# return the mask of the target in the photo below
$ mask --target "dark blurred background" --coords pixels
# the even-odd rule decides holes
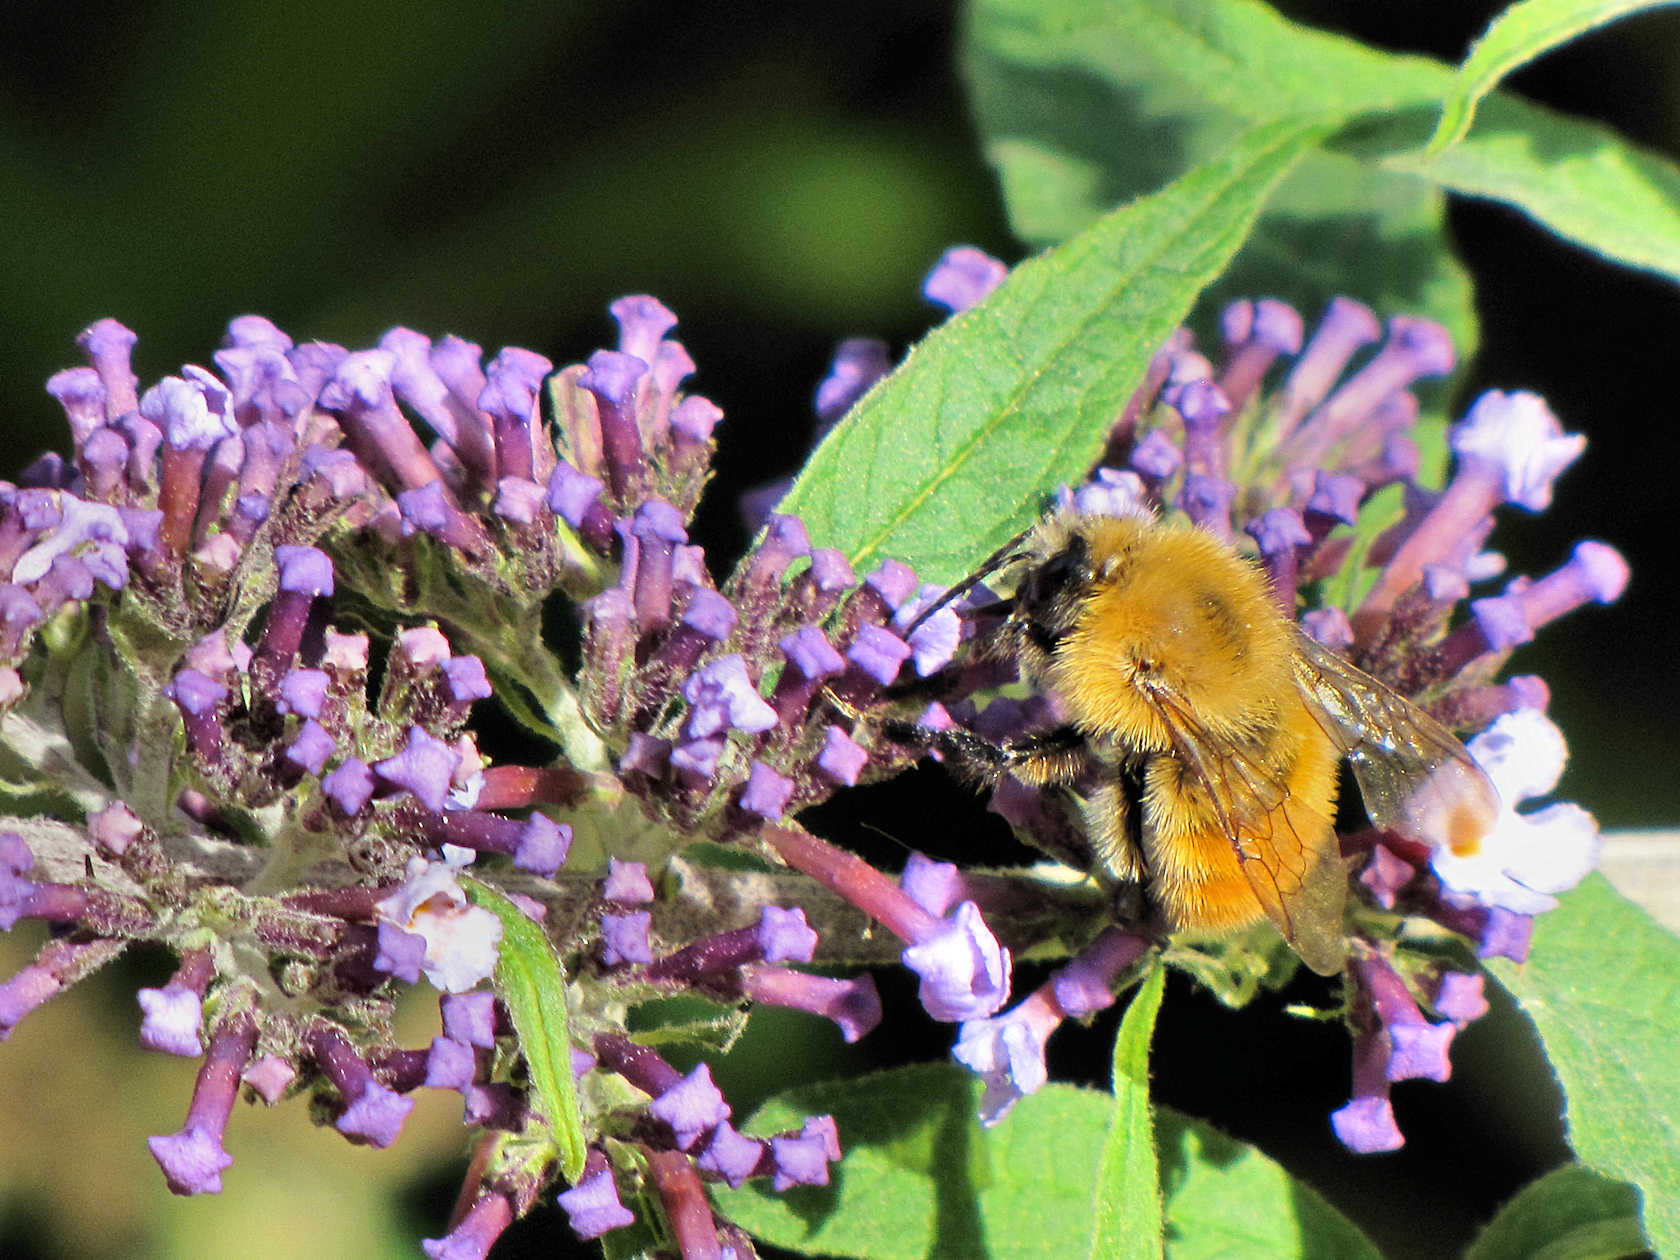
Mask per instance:
[[[725,408],[718,483],[699,524],[707,541],[726,550],[745,541],[731,504],[741,489],[795,468],[809,440],[810,396],[836,340],[862,332],[886,336],[901,350],[933,322],[918,281],[946,245],[966,241],[1016,260],[994,185],[976,149],[952,61],[954,11],[932,0],[810,4],[755,0],[719,5],[640,2],[450,6],[397,2],[55,3],[15,0],[0,47],[0,407],[7,436],[1,476],[69,439],[44,379],[81,359],[72,338],[96,317],[115,315],[137,331],[141,381],[208,359],[229,316],[260,311],[296,336],[367,345],[392,323],[534,349],[567,363],[612,340],[605,305],[621,293],[654,292],[682,317],[679,334],[700,366],[694,386]],[[1507,516],[1494,540],[1521,573],[1552,569],[1583,534],[1611,540],[1633,561],[1633,586],[1617,608],[1583,612],[1518,655],[1513,668],[1546,676],[1575,758],[1564,789],[1611,826],[1663,826],[1680,819],[1671,562],[1677,434],[1673,384],[1654,375],[1680,334],[1680,292],[1670,283],[1595,261],[1497,207],[1460,202],[1451,223],[1477,283],[1485,340],[1459,401],[1485,386],[1537,389],[1591,444],[1543,518]],[[1544,103],[1597,118],[1670,155],[1680,151],[1680,13],[1629,19],[1521,72],[1511,85]],[[1285,5],[1294,15],[1392,47],[1457,59],[1497,6],[1468,0],[1314,1]],[[144,1121],[104,1120],[104,1138],[144,1163],[134,1211],[165,1196],[137,1135],[176,1127],[192,1065],[177,1064]],[[0,1208],[18,1208],[0,1241],[54,1255],[77,1255],[76,1235],[40,1224],[41,1190],[18,1191],[23,1164],[5,1164]],[[1224,1036],[1183,1001],[1162,1023],[1169,1046]],[[1327,1043],[1301,1060],[1332,1062],[1324,1110],[1345,1098],[1345,1046]],[[196,1213],[206,1251],[171,1233],[173,1254],[222,1254],[197,1204],[170,1205],[170,1220]],[[142,1231],[104,1254],[149,1254],[159,1235]],[[1556,1136],[1537,1135],[1530,1164],[1557,1158]],[[1520,1161],[1499,1176],[1505,1194],[1534,1170]],[[1271,1093],[1239,1074],[1224,1086],[1242,1097]],[[268,1253],[295,1256],[309,1247],[288,1232]],[[77,1189],[51,1215],[88,1211]],[[21,1131],[18,1135],[7,1161],[35,1159]],[[304,1135],[312,1159],[335,1139]],[[111,1072],[149,1071],[132,1054]],[[436,1141],[453,1153],[447,1117]]]

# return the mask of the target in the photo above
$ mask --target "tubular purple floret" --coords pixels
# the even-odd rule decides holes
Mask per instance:
[[[627,506],[634,494],[641,489],[647,473],[643,439],[637,418],[638,384],[648,373],[648,364],[640,358],[613,351],[599,350],[590,356],[587,368],[577,379],[578,385],[594,397],[600,428],[604,469],[614,497]]]
[[[1369,308],[1351,299],[1339,296],[1332,299],[1279,391],[1274,404],[1281,432],[1288,434],[1311,409],[1322,401],[1358,348],[1377,340],[1383,329]]]
[[[1233,410],[1231,402],[1211,379],[1201,378],[1165,389],[1162,400],[1177,409],[1183,419],[1185,432],[1184,464],[1188,474],[1223,478],[1227,470],[1222,430],[1225,419]]]
[[[1432,1024],[1426,1019],[1400,976],[1388,962],[1377,955],[1368,953],[1354,961],[1353,972],[1389,1042],[1389,1055],[1384,1070],[1389,1082],[1420,1078],[1442,1082],[1449,1079],[1451,1068],[1447,1053],[1457,1028],[1451,1023]]]
[[[1240,301],[1227,307],[1220,321],[1227,346],[1227,356],[1217,379],[1219,387],[1234,408],[1245,406],[1278,356],[1298,354],[1302,344],[1303,322],[1293,307],[1273,299],[1262,299],[1257,302]]]
[[[95,322],[76,336],[77,343],[88,353],[90,360],[104,387],[106,414],[112,419],[139,407],[136,392],[138,380],[131,367],[131,352],[138,339],[137,335],[115,319],[105,318]]]
[[[45,388],[64,408],[74,443],[79,451],[94,432],[108,423],[105,388],[97,372],[92,367],[77,367],[60,371],[49,378]]]
[[[148,1145],[164,1173],[172,1192],[181,1195],[221,1192],[220,1173],[233,1162],[221,1144],[244,1071],[256,1046],[258,1030],[255,1014],[244,1003],[225,1008],[210,1036],[210,1044],[199,1072],[184,1128],[176,1134],[148,1139]]]
[[[951,314],[958,314],[979,303],[1000,285],[1008,275],[1008,266],[973,246],[957,246],[946,250],[924,280],[923,293],[928,300],[947,309]]]
[[[842,341],[836,348],[827,374],[815,391],[814,408],[821,426],[831,426],[892,367],[886,343],[876,338],[858,337]]]
[[[395,1142],[414,1103],[412,1099],[403,1097],[379,1082],[365,1059],[357,1053],[348,1038],[335,1027],[316,1021],[304,1036],[305,1045],[311,1057],[346,1103],[333,1125],[351,1142],[383,1148]]]
[[[1229,541],[1232,537],[1231,508],[1236,495],[1236,486],[1226,479],[1191,472],[1186,474],[1179,498],[1179,505],[1194,524],[1216,537]]]
[[[633,1224],[636,1217],[624,1207],[620,1199],[607,1158],[598,1148],[592,1148],[587,1157],[584,1171],[575,1185],[557,1196],[557,1202],[566,1211],[569,1223],[580,1239],[593,1239],[613,1230]]]
[[[494,1244],[512,1222],[514,1214],[513,1205],[505,1195],[488,1191],[475,1199],[471,1208],[444,1238],[422,1240],[422,1248],[429,1260],[485,1260]]]
[[[1387,1073],[1389,1044],[1379,1029],[1355,1030],[1353,1045],[1353,1095],[1349,1103],[1331,1115],[1331,1123],[1337,1139],[1353,1153],[1370,1154],[1399,1150],[1405,1143],[1395,1122],[1389,1094],[1390,1083]]]
[[[537,448],[547,443],[537,441],[538,393],[542,382],[553,370],[553,363],[544,356],[516,347],[504,347],[486,368],[486,386],[476,400],[478,409],[491,415],[495,437],[498,476],[530,479],[545,475],[549,468]]]
[[[1352,434],[1383,401],[1421,378],[1447,375],[1456,364],[1456,353],[1446,329],[1433,321],[1398,315],[1389,322],[1388,338],[1375,356],[1343,384],[1284,441],[1280,453],[1287,464],[1318,463]]]
[[[833,1021],[847,1044],[854,1043],[878,1026],[882,1017],[880,998],[872,976],[866,971],[846,979],[818,976],[778,966],[754,965],[742,970],[742,993],[749,999],[817,1015]]]

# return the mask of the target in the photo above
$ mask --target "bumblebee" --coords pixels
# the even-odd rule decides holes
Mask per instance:
[[[1499,801],[1491,784],[1454,735],[1419,707],[1304,634],[1279,607],[1264,572],[1226,543],[1192,526],[1062,508],[1013,541],[940,601],[948,602],[995,572],[1017,575],[1013,595],[980,611],[996,616],[974,642],[980,656],[1010,658],[1025,682],[1054,696],[1065,719],[1058,726],[1000,744],[960,728],[922,734],[965,777],[986,785],[1010,775],[1031,786],[1075,790],[1094,861],[1114,882],[1141,890],[1169,932],[1228,933],[1267,917],[1310,969],[1332,975],[1343,967],[1347,872],[1333,824],[1339,762],[1349,760],[1372,823],[1429,847],[1472,848],[1492,827]]]

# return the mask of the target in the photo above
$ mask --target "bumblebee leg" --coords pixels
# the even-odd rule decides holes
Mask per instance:
[[[1039,787],[1069,784],[1088,765],[1089,753],[1083,734],[1071,726],[1064,726],[997,744],[961,727],[941,730],[913,727],[927,744],[941,753],[957,774],[979,784],[992,785],[1007,774],[1030,786]],[[899,739],[892,726],[909,724],[884,723],[882,729],[890,738]]]

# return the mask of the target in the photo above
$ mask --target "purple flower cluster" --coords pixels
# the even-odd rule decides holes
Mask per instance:
[[[1566,754],[1562,736],[1544,715],[1548,691],[1536,676],[1497,677],[1512,651],[1552,620],[1587,603],[1614,601],[1628,581],[1625,561],[1605,543],[1582,542],[1566,565],[1541,579],[1513,578],[1498,592],[1470,598],[1503,572],[1504,558],[1483,549],[1502,503],[1538,512],[1550,503],[1552,482],[1584,449],[1534,394],[1486,392],[1449,431],[1455,474],[1440,492],[1418,485],[1417,382],[1449,372],[1456,358],[1444,328],[1425,320],[1396,316],[1386,327],[1357,302],[1338,297],[1308,339],[1300,315],[1280,301],[1238,302],[1223,313],[1224,349],[1216,367],[1181,330],[1159,354],[1115,427],[1091,480],[1065,496],[1082,512],[1181,514],[1227,541],[1246,537],[1291,615],[1314,589],[1349,592],[1346,608],[1331,603],[1301,614],[1307,632],[1427,709],[1450,728],[1481,730],[1468,746],[1499,792],[1502,808],[1493,831],[1429,852],[1378,830],[1342,838],[1344,851],[1359,854],[1346,1012],[1354,1039],[1354,1099],[1333,1118],[1336,1134],[1355,1151],[1391,1150],[1403,1143],[1389,1106],[1388,1085],[1415,1076],[1446,1080],[1451,1037],[1483,1010],[1480,976],[1453,971],[1397,942],[1399,916],[1420,916],[1470,938],[1479,956],[1525,957],[1533,916],[1556,905],[1552,894],[1574,886],[1595,862],[1599,835],[1590,814],[1566,802],[1519,814],[1516,807],[1555,788]],[[955,1056],[986,1078],[988,1123],[1045,1081],[1043,1044],[1064,1017],[1080,1018],[1108,1003],[1111,984],[1143,950],[1142,942],[1110,930],[1017,1008],[963,1024]],[[992,808],[1051,855],[1067,852],[1065,815],[1032,790],[1008,780],[993,793]],[[996,700],[980,714],[946,695],[953,712],[993,739],[1032,730],[1034,713],[1010,700]],[[1385,490],[1397,519],[1362,550],[1354,550],[1361,511],[1383,512]]]
[[[619,344],[557,371],[540,355],[393,329],[371,350],[298,342],[256,316],[234,320],[210,370],[193,365],[141,392],[128,361],[134,334],[108,320],[82,334],[90,362],[50,382],[72,425],[73,456],[40,460],[0,496],[0,721],[14,781],[50,794],[60,818],[9,818],[0,829],[0,930],[36,918],[55,934],[0,991],[0,1040],[31,1010],[138,941],[167,946],[180,962],[168,983],[139,993],[146,1046],[203,1060],[184,1128],[150,1145],[176,1193],[216,1192],[231,1161],[221,1142],[241,1088],[268,1103],[305,1093],[349,1141],[389,1146],[423,1086],[460,1092],[464,1123],[544,1151],[548,1118],[528,1098],[513,1015],[492,988],[506,928],[474,892],[492,884],[547,929],[567,976],[571,1048],[588,1151],[581,1177],[558,1197],[583,1238],[631,1224],[620,1186],[658,1202],[684,1255],[750,1254],[746,1239],[714,1220],[704,1186],[767,1177],[774,1188],[825,1184],[843,1138],[827,1115],[780,1134],[743,1134],[705,1063],[685,1075],[627,1029],[626,1012],[653,999],[695,994],[728,1011],[763,1002],[821,1016],[853,1042],[883,1019],[872,977],[817,974],[807,964],[903,961],[932,1017],[962,1024],[956,1055],[986,1078],[988,1121],[1045,1081],[1044,1043],[1061,1021],[1101,1010],[1153,941],[1112,925],[1008,1013],[1011,959],[986,917],[1019,949],[1043,941],[1044,889],[915,858],[898,881],[792,820],[842,788],[896,773],[922,751],[881,734],[907,686],[954,661],[966,629],[954,609],[915,622],[938,593],[894,560],[861,577],[760,491],[763,534],[722,581],[689,534],[722,412],[682,386],[694,369],[662,304],[635,296],[613,304]],[[1496,679],[1511,649],[1581,602],[1614,599],[1627,575],[1609,547],[1584,543],[1563,570],[1457,606],[1502,567],[1483,547],[1498,503],[1543,508],[1552,479],[1581,449],[1531,395],[1485,395],[1452,433],[1459,469],[1441,493],[1417,487],[1413,384],[1453,365],[1446,335],[1427,321],[1395,319],[1385,338],[1370,311],[1338,300],[1305,346],[1300,317],[1275,301],[1232,307],[1219,368],[1175,336],[1114,428],[1103,464],[1072,496],[1083,511],[1178,510],[1222,538],[1249,537],[1283,597],[1364,574],[1356,600],[1305,614],[1307,630],[1463,730],[1506,804],[1495,833],[1448,852],[1419,852],[1382,833],[1345,838],[1360,856],[1347,1015],[1355,1036],[1354,1097],[1335,1128],[1357,1150],[1397,1145],[1386,1087],[1409,1076],[1444,1077],[1451,1035],[1480,1012],[1479,981],[1395,944],[1398,916],[1426,915],[1490,953],[1520,956],[1529,922],[1589,866],[1597,832],[1575,806],[1515,807],[1552,790],[1565,755],[1538,679]],[[434,1256],[477,1257],[557,1179],[553,1160],[488,1160]],[[1039,720],[1054,698],[974,703],[1007,672],[992,661],[917,716],[928,727],[966,721],[993,739]],[[479,749],[475,707],[492,701],[561,750],[550,765],[496,764]],[[890,367],[881,344],[844,344],[817,395],[819,419],[834,421]],[[1050,854],[1077,852],[1066,815],[1021,783],[1004,782],[991,806]],[[1004,267],[974,250],[953,250],[927,280],[929,297],[957,312],[1002,282]],[[441,993],[441,1034],[425,1049],[398,1046],[389,1024],[395,988],[425,979]],[[1392,486],[1398,521],[1357,553],[1348,527]],[[837,925],[860,909],[899,942],[870,954]],[[709,856],[723,844],[772,862],[754,883]],[[574,641],[546,642],[557,593],[576,609]],[[1037,927],[1011,919],[1030,900]]]
[[[748,923],[696,929],[666,915],[667,862],[700,840],[761,842],[900,934],[930,1010],[945,1020],[990,1014],[1007,996],[1008,960],[971,901],[930,912],[864,863],[784,822],[791,813],[891,764],[873,765],[823,693],[868,706],[904,666],[936,669],[955,646],[954,617],[908,642],[898,634],[922,591],[898,563],[857,581],[839,553],[812,548],[798,519],[778,516],[729,581],[718,586],[686,529],[708,471],[718,407],[679,388],[694,366],[669,333],[676,319],[651,297],[614,303],[620,343],[558,373],[541,355],[506,348],[487,363],[476,345],[395,328],[368,351],[293,341],[264,319],[235,319],[212,370],[190,366],[141,393],[128,361],[135,336],[109,320],[83,334],[92,365],[59,373],[49,386],[71,419],[73,458],[45,458],[0,493],[0,549],[10,581],[0,589],[0,707],[24,767],[71,799],[79,826],[23,820],[0,836],[0,915],[51,922],[60,933],[0,991],[0,1036],[42,1002],[138,940],[167,945],[182,961],[168,985],[140,993],[148,1047],[204,1059],[185,1127],[151,1147],[176,1193],[217,1192],[230,1161],[221,1140],[242,1085],[267,1102],[311,1093],[350,1141],[390,1145],[422,1085],[462,1092],[465,1123],[500,1133],[540,1126],[504,1051],[513,1021],[487,988],[502,949],[502,922],[472,900],[469,876],[498,882],[530,915],[572,925],[557,941],[576,997],[575,1071],[616,1075],[648,1096],[637,1108],[612,1091],[580,1086],[593,1153],[584,1179],[561,1199],[586,1237],[627,1222],[605,1153],[642,1152],[616,1172],[651,1181],[690,1220],[703,1180],[822,1184],[840,1148],[831,1118],[763,1139],[739,1133],[705,1071],[682,1078],[623,1031],[623,1013],[638,1002],[689,991],[730,1007],[767,1002],[828,1018],[850,1042],[881,1020],[873,979],[808,973],[820,939],[801,909],[764,901]],[[436,1254],[480,1254],[555,1174],[508,1162],[486,1170],[478,1197]],[[491,765],[475,741],[474,706],[495,697],[565,750],[553,766]],[[442,993],[443,1035],[418,1051],[395,1045],[389,1023],[394,987],[425,978]],[[557,590],[580,605],[582,665],[573,676],[541,642],[543,606]],[[89,732],[65,702],[67,677],[91,667],[120,679]],[[569,862],[579,826],[589,835],[587,860]]]

